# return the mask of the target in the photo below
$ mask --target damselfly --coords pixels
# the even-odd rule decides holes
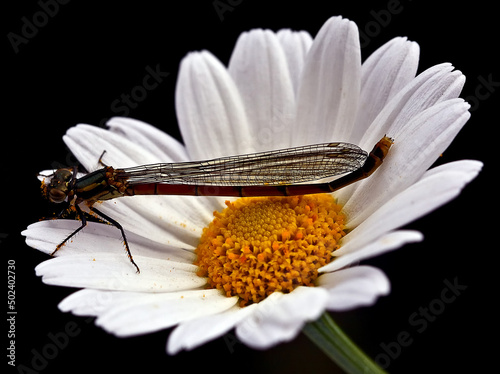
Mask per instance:
[[[384,136],[375,146],[369,154],[354,144],[341,142],[310,145],[265,152],[218,158],[204,161],[152,164],[119,169],[106,165],[99,161],[104,167],[77,179],[77,167],[59,169],[47,177],[48,181],[42,182],[42,188],[46,197],[53,203],[66,203],[67,207],[61,214],[74,210],[81,220],[82,224],[56,247],[52,256],[70,239],[86,226],[87,220],[79,205],[85,203],[89,210],[120,230],[129,259],[139,272],[139,268],[134,261],[122,226],[116,221],[93,206],[96,202],[127,196],[147,195],[230,196],[234,197],[283,196],[323,193],[330,193],[369,176],[381,165],[392,144],[392,139]],[[341,174],[347,174],[327,183],[304,183],[337,176]]]

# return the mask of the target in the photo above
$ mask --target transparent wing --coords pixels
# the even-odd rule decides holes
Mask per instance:
[[[367,157],[367,153],[357,146],[352,144],[339,142],[303,146],[272,151],[226,157],[203,161],[155,164],[146,165],[116,170],[117,176],[126,179],[129,184],[156,183],[203,185],[233,185],[237,186],[258,185],[272,185],[291,184],[322,179],[354,171],[362,166]]]

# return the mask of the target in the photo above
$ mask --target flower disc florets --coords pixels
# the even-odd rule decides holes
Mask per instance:
[[[203,232],[200,243],[196,251],[198,258],[196,263],[200,268],[198,275],[207,277],[210,286],[224,291],[227,296],[239,296],[241,306],[260,301],[275,291],[287,293],[299,286],[313,286],[318,274],[318,269],[330,261],[332,252],[339,248],[338,242],[344,235],[344,216],[340,212],[341,208],[329,194],[322,194],[277,198],[243,198],[233,202],[226,201],[227,208],[220,212],[214,212],[215,218]]]

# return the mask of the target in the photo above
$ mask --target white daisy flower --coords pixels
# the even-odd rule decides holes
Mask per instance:
[[[104,164],[121,167],[152,163],[196,160],[331,141],[352,142],[369,151],[385,133],[396,141],[383,164],[370,178],[332,194],[299,197],[232,200],[221,198],[169,196],[145,196],[125,197],[101,203],[97,208],[117,221],[124,227],[132,253],[142,273],[138,274],[124,255],[119,230],[109,225],[91,222],[53,257],[37,266],[36,271],[46,284],[83,288],[60,302],[59,309],[79,315],[96,316],[96,325],[122,338],[176,326],[168,338],[167,351],[171,354],[193,348],[235,329],[237,339],[251,347],[263,349],[293,339],[307,322],[316,320],[326,311],[342,311],[373,304],[380,296],[389,294],[390,283],[382,271],[370,266],[350,266],[363,260],[423,239],[421,232],[397,229],[453,199],[479,173],[482,163],[466,159],[427,170],[452,141],[469,117],[468,104],[458,97],[466,77],[447,63],[429,68],[415,77],[419,55],[419,45],[399,37],[388,42],[361,63],[358,29],[353,22],[335,16],[327,21],[313,40],[307,32],[253,30],[240,35],[227,68],[207,51],[190,53],[181,63],[176,92],[176,109],[185,146],[148,124],[127,118],[111,118],[107,130],[83,124],[69,129],[63,140],[88,171],[97,170],[99,155],[105,150]],[[33,223],[24,232],[27,244],[48,254],[81,223],[77,221],[52,220]]]

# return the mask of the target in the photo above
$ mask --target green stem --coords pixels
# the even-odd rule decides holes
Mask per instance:
[[[374,373],[381,374],[387,372],[382,369],[354,344],[326,312],[316,321],[305,325],[303,332],[332,360],[347,373],[353,374],[358,373]]]

